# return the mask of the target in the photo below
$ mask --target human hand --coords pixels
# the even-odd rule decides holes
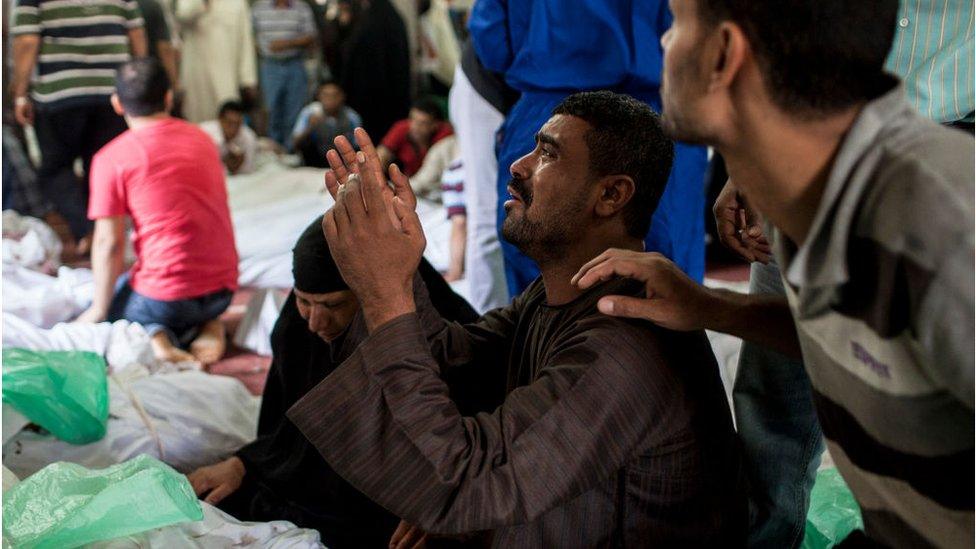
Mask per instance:
[[[216,464],[199,468],[186,476],[198,497],[205,493],[209,492],[204,501],[214,506],[240,488],[246,472],[243,462],[235,456]]]
[[[766,264],[770,261],[771,254],[771,246],[763,233],[761,216],[749,206],[744,197],[740,194],[730,179],[723,188],[715,202],[713,209],[718,236],[723,244],[749,262],[757,261]]]
[[[370,331],[401,315],[414,311],[412,280],[420,261],[426,242],[419,219],[415,211],[398,196],[393,196],[378,165],[367,161],[366,151],[355,153],[356,161],[355,172],[350,174],[342,170],[353,169],[347,161],[344,166],[334,165],[331,175],[327,175],[327,185],[337,202],[323,217],[323,228],[334,259],[343,277],[362,305],[367,326]],[[339,186],[338,181],[343,179],[345,183]]]
[[[275,40],[269,43],[269,50],[275,53],[280,52],[286,50],[290,47],[289,41],[285,40]]]
[[[92,305],[74,320],[77,322],[90,323],[98,323],[102,322],[106,319],[107,313],[102,308],[98,308]]]
[[[339,189],[345,182],[350,174],[358,174],[360,168],[357,153],[345,136],[338,136],[334,142],[337,148],[327,151],[326,158],[331,168],[331,172],[326,172],[326,187],[335,200]],[[408,179],[396,165],[390,165],[388,172],[392,187],[384,185],[382,191],[389,200],[394,196],[399,198],[411,211],[416,209],[417,201]],[[361,128],[356,128],[354,132],[356,140],[374,176],[378,180],[385,181],[383,166],[376,149],[366,131]]]
[[[685,275],[677,266],[661,254],[615,249],[609,249],[582,267],[570,281],[581,289],[587,289],[595,284],[618,276],[635,279],[644,283],[646,288],[646,298],[623,296],[605,296],[598,301],[598,308],[602,313],[613,316],[646,319],[668,329],[683,331],[695,330],[704,328],[713,301],[711,292]]]
[[[391,538],[389,544],[389,549],[421,549],[426,547],[427,533],[402,519]]]
[[[16,121],[22,126],[31,126],[34,122],[34,110],[32,101],[26,97],[20,97],[15,100],[15,110],[14,112]]]

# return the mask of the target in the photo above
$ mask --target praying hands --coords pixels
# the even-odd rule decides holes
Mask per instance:
[[[372,141],[364,130],[357,128],[354,135],[361,151],[357,152],[343,135],[335,139],[336,149],[328,152],[327,159],[332,169],[326,176],[326,186],[337,202],[323,217],[323,229],[333,256],[344,280],[359,298],[369,332],[397,317],[415,311],[412,281],[426,245],[426,240],[415,209],[416,201],[407,179],[396,166],[390,166],[389,175],[394,186],[389,185]]]

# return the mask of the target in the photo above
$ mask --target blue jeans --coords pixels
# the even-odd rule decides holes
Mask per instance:
[[[127,271],[118,278],[107,318],[111,322],[123,319],[143,325],[151,337],[162,331],[167,333],[174,343],[185,348],[199,333],[200,327],[208,321],[218,318],[230,304],[233,294],[230,290],[224,289],[203,296],[179,300],[167,301],[153,299],[135,292],[129,283],[130,275]]]
[[[307,77],[302,56],[289,59],[281,59],[263,58],[260,64],[260,78],[264,101],[269,113],[269,134],[272,139],[289,150],[291,149],[291,133],[300,112],[307,100]]]
[[[803,539],[810,493],[824,447],[823,437],[812,399],[810,382],[802,362],[757,345],[743,341],[733,393],[733,404],[750,487],[750,529],[748,547],[753,548],[785,548],[798,547]],[[754,263],[751,270],[750,293],[785,295],[778,268],[775,264],[765,265]]]

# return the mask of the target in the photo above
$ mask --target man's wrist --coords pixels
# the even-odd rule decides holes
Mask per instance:
[[[371,333],[388,322],[403,315],[417,312],[412,292],[404,292],[396,294],[366,299],[362,301],[363,312],[368,331]]]

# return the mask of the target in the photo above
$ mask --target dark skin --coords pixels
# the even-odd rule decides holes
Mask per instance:
[[[368,330],[372,332],[393,319],[416,311],[412,289],[412,280],[426,243],[415,209],[416,201],[408,182],[395,166],[390,167],[391,186],[387,184],[382,162],[367,133],[358,127],[356,135],[361,152],[357,153],[343,136],[336,139],[337,148],[326,155],[333,170],[326,175],[326,184],[337,203],[323,218],[323,228],[343,277],[360,300]],[[583,292],[569,280],[585,262],[609,246],[636,251],[643,250],[643,240],[627,234],[622,212],[634,193],[634,181],[627,175],[612,175],[594,178],[589,175],[589,151],[583,137],[590,128],[588,123],[577,117],[556,114],[539,132],[534,150],[511,165],[512,174],[533,197],[530,206],[517,194],[505,206],[515,227],[527,221],[539,227],[542,238],[566,225],[575,229],[565,237],[572,240],[562,253],[551,257],[541,253],[536,242],[526,242],[524,252],[538,261],[546,289],[547,303],[554,305],[569,303]],[[391,547],[417,547],[423,540],[420,530],[402,522],[391,542]]]

